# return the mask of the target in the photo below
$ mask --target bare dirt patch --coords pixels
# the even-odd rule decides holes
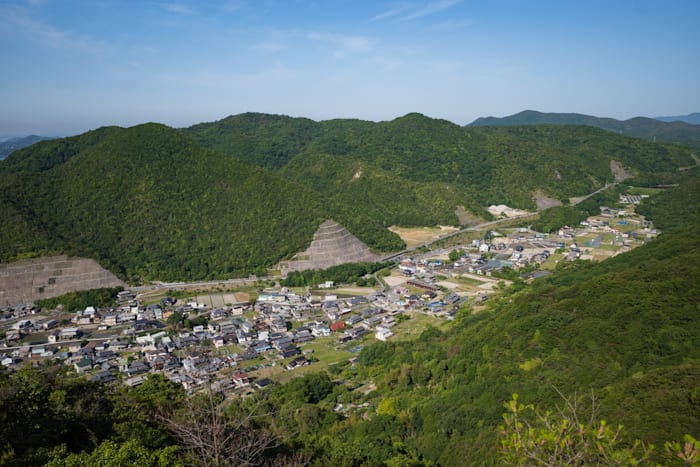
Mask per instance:
[[[425,242],[434,240],[442,236],[455,231],[459,229],[451,226],[425,227],[413,228],[405,228],[392,226],[388,229],[397,234],[406,243],[409,248]]]
[[[463,226],[467,226],[478,225],[485,222],[485,220],[469,211],[463,206],[457,206],[455,213],[458,219],[459,223]]]
[[[621,182],[632,177],[633,175],[625,170],[623,166],[620,162],[615,160],[610,160],[610,169],[613,175],[616,182]]]
[[[496,217],[504,216],[507,217],[513,217],[526,215],[531,213],[523,210],[512,208],[503,204],[498,205],[492,205],[487,208],[490,213]]]
[[[559,200],[548,197],[545,194],[542,190],[537,190],[532,193],[533,198],[535,201],[538,211],[546,209],[557,206],[561,206],[563,203]]]
[[[249,294],[245,292],[237,292],[233,294],[236,302],[240,303],[245,302],[250,302],[251,298]],[[234,302],[229,302],[232,303]]]
[[[455,290],[459,288],[461,286],[460,285],[450,281],[441,281],[437,282],[437,285],[444,287],[451,290]]]
[[[395,287],[395,286],[404,284],[408,280],[404,277],[396,276],[391,276],[383,278],[384,282],[391,287]]]
[[[371,293],[377,291],[373,288],[369,287],[344,287],[335,289],[336,292],[341,294],[358,295],[367,295]]]

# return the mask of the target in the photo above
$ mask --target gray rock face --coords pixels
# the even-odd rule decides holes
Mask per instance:
[[[299,253],[290,261],[284,261],[279,264],[282,273],[312,269],[324,269],[341,264],[359,262],[373,262],[380,261],[381,257],[372,253],[367,246],[356,237],[346,230],[343,226],[332,220],[326,220],[318,228],[309,247],[306,251]]]

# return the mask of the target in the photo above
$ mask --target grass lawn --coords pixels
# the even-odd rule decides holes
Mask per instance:
[[[391,328],[394,335],[390,340],[395,340],[408,341],[417,339],[424,330],[431,326],[433,326],[441,330],[445,330],[451,326],[451,322],[443,319],[437,318],[420,313],[414,313],[409,320],[404,321]]]
[[[627,194],[634,195],[652,195],[657,194],[665,190],[662,188],[654,188],[638,187],[630,186],[626,191]]]
[[[564,260],[565,256],[564,254],[560,254],[554,253],[549,256],[545,262],[540,265],[540,269],[547,270],[554,270],[558,262]]]
[[[286,382],[295,377],[319,371],[325,371],[329,366],[337,363],[346,361],[356,355],[344,349],[347,346],[341,346],[337,344],[337,336],[333,335],[332,336],[320,338],[300,345],[301,351],[313,350],[313,353],[307,354],[306,357],[311,360],[319,360],[306,366],[289,371],[284,368],[293,358],[283,360],[277,363],[277,368],[281,370],[271,378],[282,383]],[[351,346],[358,345],[355,341]]]
[[[460,283],[461,284],[477,287],[484,284],[485,281],[481,281],[477,279],[470,277],[459,276],[455,276],[450,279],[451,281]]]
[[[406,228],[392,226],[388,229],[397,234],[406,244],[410,248],[424,242],[439,238],[439,237],[455,231],[457,228],[449,226],[437,227],[428,227]]]

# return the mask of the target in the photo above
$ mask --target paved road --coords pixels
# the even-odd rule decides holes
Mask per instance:
[[[575,206],[580,203],[599,193],[606,190],[611,187],[615,186],[619,184],[619,182],[616,182],[612,183],[608,183],[606,184],[601,188],[589,194],[582,197],[573,198],[571,198],[576,200],[571,204]]]

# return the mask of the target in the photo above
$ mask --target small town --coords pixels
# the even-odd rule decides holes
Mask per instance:
[[[311,288],[283,287],[273,280],[256,280],[250,285],[234,290],[222,290],[223,285],[205,290],[190,289],[185,285],[148,293],[127,289],[118,293],[116,307],[101,309],[90,306],[80,310],[44,310],[31,303],[0,308],[0,325],[5,338],[0,353],[0,364],[9,369],[38,364],[44,360],[57,360],[73,368],[77,374],[102,383],[138,386],[152,374],[159,373],[193,393],[206,384],[232,397],[245,397],[272,384],[286,381],[293,376],[347,361],[354,363],[360,350],[368,341],[413,338],[429,326],[447,326],[461,308],[477,313],[490,299],[512,284],[513,278],[536,280],[551,273],[560,261],[601,260],[629,250],[656,236],[659,232],[632,209],[642,197],[625,195],[620,202],[629,209],[600,208],[600,214],[548,235],[520,227],[474,232],[470,242],[447,247],[423,248],[397,258],[393,267],[375,276],[377,287],[360,287],[328,281]]]

